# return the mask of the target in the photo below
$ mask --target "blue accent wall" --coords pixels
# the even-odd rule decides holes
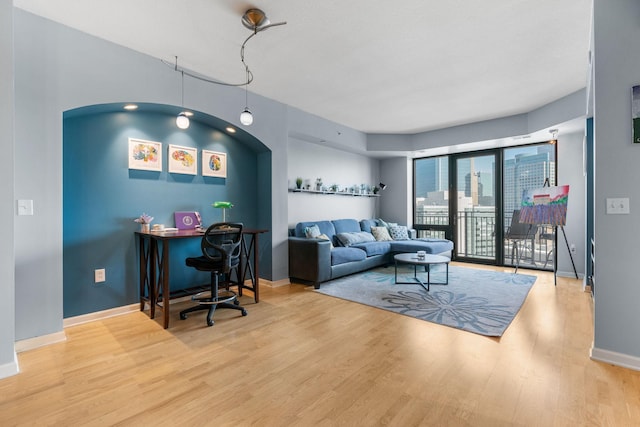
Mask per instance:
[[[138,246],[134,233],[140,226],[133,220],[144,212],[154,217],[153,223],[161,223],[173,228],[175,211],[200,211],[205,226],[221,220],[221,211],[210,206],[216,200],[232,201],[234,208],[227,212],[227,220],[243,222],[247,227],[257,227],[263,222],[258,215],[258,192],[270,186],[270,182],[259,182],[258,154],[254,147],[210,126],[193,120],[188,130],[179,130],[175,124],[175,116],[162,113],[122,112],[79,114],[75,113],[64,118],[63,136],[63,310],[65,318],[139,302]],[[187,239],[171,242],[170,268],[172,290],[208,282],[209,275],[184,266],[184,258],[200,254],[199,239]],[[161,142],[163,154],[163,172],[128,170],[128,141],[129,137]],[[167,152],[169,144],[198,148],[198,175],[168,173]],[[227,153],[227,179],[202,177],[201,154],[202,148]],[[94,284],[94,269],[106,268],[106,282]]]

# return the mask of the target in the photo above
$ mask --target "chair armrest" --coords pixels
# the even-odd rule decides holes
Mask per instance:
[[[295,278],[310,281],[316,285],[331,278],[331,243],[329,240],[308,238],[292,237],[288,237],[289,251],[289,276]]]

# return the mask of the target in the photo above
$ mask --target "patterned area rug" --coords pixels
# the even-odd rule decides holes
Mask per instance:
[[[455,266],[449,266],[449,285],[434,285],[435,282],[443,282],[445,278],[445,265],[432,266],[430,293],[418,285],[395,285],[394,266],[382,267],[323,283],[317,292],[406,315],[427,321],[444,325],[487,336],[501,336],[517,314],[535,281],[536,276],[491,271]],[[398,281],[413,281],[413,266],[399,266],[398,271]],[[418,269],[418,277],[426,281],[426,273]]]

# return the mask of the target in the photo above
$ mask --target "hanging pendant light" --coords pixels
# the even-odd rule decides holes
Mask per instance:
[[[248,126],[250,126],[253,122],[253,116],[251,112],[248,108],[245,108],[240,115],[240,121],[243,125]]]
[[[189,128],[190,121],[185,111],[181,111],[178,115],[176,119],[176,126],[180,129],[185,129]],[[182,96],[181,99],[181,105],[184,109],[184,72],[181,72],[181,92]],[[176,69],[177,67],[177,56],[176,58]]]
[[[252,32],[244,41],[241,46],[240,53],[241,61],[245,68],[246,74],[246,79],[241,83],[227,83],[216,80],[179,68],[177,55],[175,58],[175,65],[163,60],[163,63],[174,66],[175,71],[182,73],[182,88],[183,106],[184,104],[184,76],[185,72],[190,77],[210,83],[220,85],[238,87],[245,86],[245,106],[240,115],[240,121],[242,125],[249,126],[253,123],[253,115],[248,106],[248,85],[253,82],[253,74],[245,61],[245,57],[244,53],[247,42],[259,33],[273,27],[286,25],[286,21],[282,22],[273,23],[268,19],[263,11],[255,8],[251,8],[246,11],[242,17],[242,24]],[[189,127],[189,111],[182,111],[176,119],[176,123],[179,128],[184,129]]]
[[[248,68],[246,69],[247,81],[245,87],[245,106],[244,110],[240,113],[240,123],[246,126],[250,126],[253,122],[253,116],[251,112],[248,108],[248,87],[250,75]]]
[[[185,129],[189,128],[190,122],[189,118],[188,118],[184,112],[179,113],[179,114],[176,119],[176,123],[177,127],[184,130]]]

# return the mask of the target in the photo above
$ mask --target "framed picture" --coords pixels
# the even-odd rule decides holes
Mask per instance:
[[[155,171],[162,171],[162,143],[133,138],[129,138],[128,155],[128,165],[129,169],[133,169]]]
[[[632,87],[632,120],[633,124],[632,133],[633,143],[640,143],[640,85]]]
[[[227,176],[227,157],[226,153],[212,151],[206,150],[202,150],[202,172],[203,176],[226,178]]]
[[[174,145],[170,144],[168,150],[168,172],[173,173],[196,175],[197,173],[197,150],[196,148]]]

